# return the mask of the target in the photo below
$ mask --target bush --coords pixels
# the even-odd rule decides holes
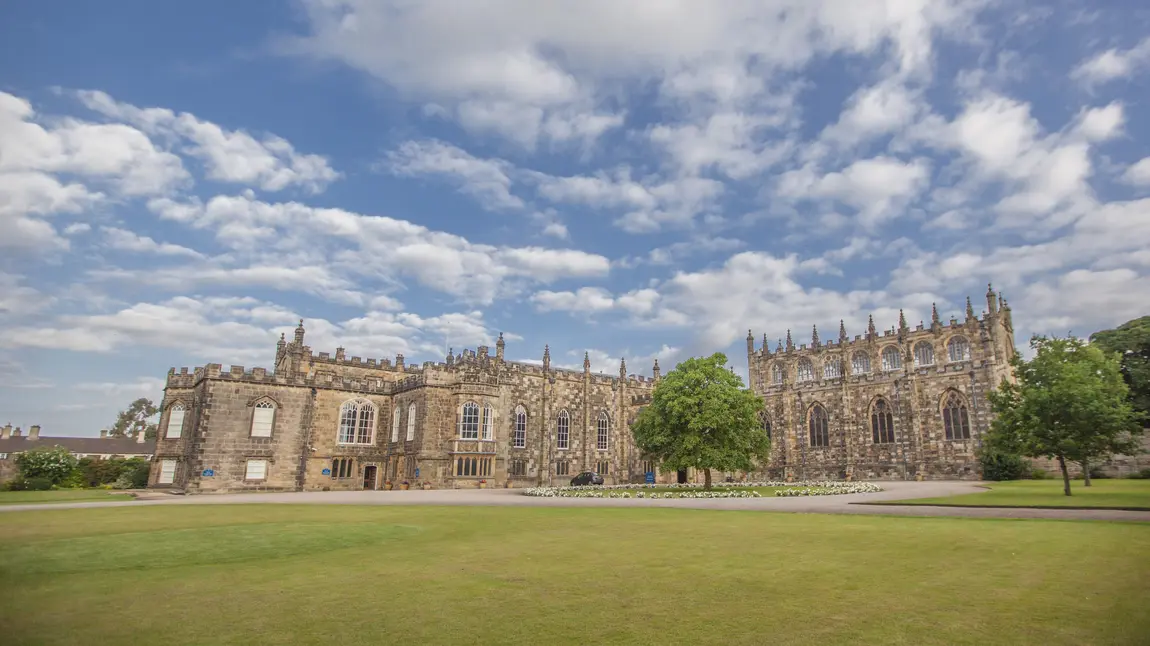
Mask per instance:
[[[32,491],[47,491],[52,489],[53,485],[52,481],[46,477],[41,477],[36,477],[26,478],[22,479],[23,490]]]
[[[1099,467],[1092,467],[1089,472],[1091,479],[1108,479],[1111,477],[1106,473]]]
[[[1030,479],[1037,480],[1042,480],[1049,479],[1050,475],[1045,469],[1035,466],[1031,468],[1029,476]]]
[[[986,480],[994,481],[1017,480],[1022,479],[1031,474],[1031,466],[1022,456],[997,450],[986,450],[981,453],[980,460],[982,468],[982,477]]]
[[[148,480],[150,469],[150,465],[145,461],[138,459],[126,461],[130,463],[126,467],[120,474],[112,485],[114,489],[141,489],[147,487]]]
[[[16,463],[19,468],[21,477],[28,480],[36,478],[46,478],[51,485],[67,481],[76,469],[78,462],[75,456],[63,447],[56,446],[51,448],[43,447],[20,453],[15,458]]]
[[[1137,472],[1129,474],[1126,477],[1130,479],[1150,479],[1150,468],[1145,468]]]

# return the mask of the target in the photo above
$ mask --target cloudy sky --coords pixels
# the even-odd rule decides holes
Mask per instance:
[[[276,339],[303,317],[312,349],[423,362],[506,335],[509,358],[537,361],[548,343],[557,364],[579,366],[587,350],[595,370],[613,374],[624,356],[631,372],[649,374],[655,356],[668,368],[680,357],[723,350],[745,375],[745,335],[809,339],[813,323],[833,339],[841,318],[853,336],[873,313],[880,328],[893,326],[902,307],[913,326],[937,304],[945,319],[961,312],[968,293],[981,311],[988,281],[1011,302],[1020,345],[1032,333],[1086,334],[1150,312],[1150,8],[1139,2],[862,0],[677,1],[673,0],[337,0],[174,3],[126,0],[113,3],[3,3],[0,19],[0,423],[43,424],[45,434],[93,435],[135,396],[159,397],[167,368],[215,363],[271,367]]]

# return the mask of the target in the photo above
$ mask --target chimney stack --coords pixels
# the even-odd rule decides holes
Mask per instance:
[[[11,437],[12,429],[11,424],[6,424],[0,431],[0,439],[7,439]]]
[[[12,437],[21,437],[22,435],[22,431],[20,427],[16,427],[13,431],[12,433]]]
[[[104,429],[100,430],[100,438],[105,440],[108,436],[108,430]]]
[[[35,440],[39,439],[40,432],[41,428],[40,425],[31,425],[29,431],[29,439]]]
[[[142,429],[137,432],[136,439],[136,443],[143,444],[146,440],[146,432]]]

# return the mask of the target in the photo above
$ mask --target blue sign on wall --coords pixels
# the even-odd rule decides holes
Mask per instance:
[[[645,472],[645,479],[647,484],[655,484],[655,472]]]
[[[321,473],[322,475],[326,476],[330,476],[331,474],[331,469],[329,468],[324,468]]]
[[[204,469],[202,472],[202,476],[205,477],[214,477],[214,470],[212,469]]]
[[[414,473],[414,477],[417,478],[421,477],[420,476],[420,470],[417,466]]]

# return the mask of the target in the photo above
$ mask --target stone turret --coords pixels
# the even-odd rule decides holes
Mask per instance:
[[[776,354],[783,352],[783,343],[781,337],[777,342],[776,350]]]
[[[449,348],[446,358],[446,364],[449,366],[453,366],[455,362],[455,358],[453,348]]]
[[[335,357],[336,361],[344,361],[346,358],[346,349],[341,346],[336,349]]]
[[[793,343],[790,330],[788,328],[786,335],[786,350],[788,353],[794,351],[794,343]]]
[[[876,328],[873,317],[873,314],[868,316],[868,326],[866,336],[867,341],[875,341],[877,338],[877,333]]]
[[[584,374],[590,374],[591,363],[589,357],[589,352],[585,351],[585,355],[583,364]]]
[[[281,336],[277,344],[277,358],[283,355],[286,347],[286,343],[285,334],[281,332]]]
[[[991,283],[988,283],[988,289],[986,295],[986,299],[988,308],[988,312],[992,315],[996,313],[997,309],[997,305],[996,296]]]
[[[296,346],[303,346],[304,342],[305,332],[303,319],[300,319],[299,324],[295,330],[294,337],[294,341],[293,341]]]
[[[754,354],[755,349],[754,346],[754,337],[751,330],[748,328],[748,334],[746,338],[747,343],[747,347],[748,357]]]
[[[550,358],[549,345],[545,345],[545,350],[543,356],[543,367],[544,371],[548,371],[550,367]]]
[[[661,372],[659,364],[657,357],[654,361],[653,370],[653,377],[655,381],[661,380]]]
[[[621,358],[619,371],[619,375],[620,379],[626,379],[626,367],[625,358]]]
[[[975,315],[972,304],[971,298],[968,295],[966,298],[966,322],[970,322],[975,319]]]
[[[840,321],[839,336],[838,341],[840,345],[847,343],[848,338],[845,328],[845,323],[841,318]]]
[[[501,363],[504,361],[505,351],[505,342],[504,337],[502,332],[500,331],[498,339],[496,343],[496,358],[497,362]]]

